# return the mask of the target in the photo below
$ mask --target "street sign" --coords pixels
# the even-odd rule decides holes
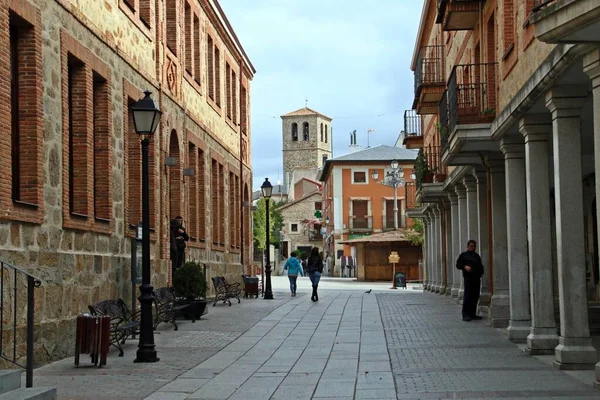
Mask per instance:
[[[400,258],[397,252],[391,252],[391,254],[389,256],[389,262],[393,264],[398,263],[400,259]]]

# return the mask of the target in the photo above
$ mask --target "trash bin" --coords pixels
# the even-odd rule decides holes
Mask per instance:
[[[254,295],[257,299],[258,298],[259,290],[258,283],[259,285],[259,278],[257,277],[251,277],[248,275],[242,275],[242,276],[244,283],[244,297],[247,298]]]
[[[84,314],[77,317],[76,336],[75,361],[75,365],[79,367],[80,354],[89,354],[91,358],[91,362],[99,367],[106,365],[110,342],[110,316],[92,316],[88,314]]]
[[[395,279],[396,287],[401,287],[405,289],[407,288],[406,283],[406,274],[403,272],[397,272],[395,276]]]

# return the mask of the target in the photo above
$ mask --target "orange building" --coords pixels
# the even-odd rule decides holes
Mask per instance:
[[[324,164],[320,179],[323,183],[323,218],[326,222],[327,231],[324,240],[324,249],[327,256],[328,270],[334,275],[342,275],[341,265],[346,264],[356,265],[357,255],[354,247],[341,242],[386,231],[394,230],[394,188],[381,184],[387,173],[392,171],[391,162],[398,161],[399,168],[405,182],[397,188],[397,208],[398,230],[412,227],[412,220],[406,217],[406,209],[413,206],[415,195],[415,187],[411,177],[417,152],[403,148],[388,146],[378,146],[328,160]],[[389,253],[375,252],[369,257],[361,258],[364,264],[353,270],[365,271],[368,264],[388,268],[387,257]],[[368,276],[357,276],[361,279],[379,279],[374,269]],[[411,259],[417,264],[420,254],[420,247]],[[375,171],[378,176],[376,181],[372,175]]]

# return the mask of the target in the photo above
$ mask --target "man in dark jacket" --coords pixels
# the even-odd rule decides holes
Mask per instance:
[[[173,271],[183,265],[185,258],[185,252],[186,244],[185,242],[189,240],[189,236],[186,231],[183,225],[183,219],[181,216],[177,216],[175,219],[171,220],[171,258],[173,262]]]
[[[470,239],[467,244],[467,251],[461,253],[456,263],[456,268],[463,271],[464,285],[464,296],[462,310],[463,321],[479,320],[483,318],[477,315],[477,306],[480,295],[481,280],[484,270],[480,255],[475,252],[476,248],[476,241]]]

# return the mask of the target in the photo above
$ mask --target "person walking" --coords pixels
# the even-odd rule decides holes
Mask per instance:
[[[291,296],[294,297],[296,296],[297,283],[296,285],[298,274],[304,277],[304,272],[300,261],[296,256],[296,252],[292,252],[290,258],[286,262],[284,266],[284,270],[288,271],[288,277],[290,284]]]
[[[307,262],[307,266],[309,277],[311,281],[313,290],[312,292],[311,301],[315,302],[318,301],[318,294],[317,290],[320,279],[321,274],[323,270],[323,261],[319,253],[318,247],[313,247]]]
[[[469,240],[467,244],[467,250],[460,255],[456,263],[456,268],[462,270],[464,281],[464,296],[462,308],[462,317],[463,321],[479,320],[483,318],[477,315],[477,306],[480,295],[481,279],[484,273],[484,268],[479,254],[475,252],[477,244],[475,240]]]

